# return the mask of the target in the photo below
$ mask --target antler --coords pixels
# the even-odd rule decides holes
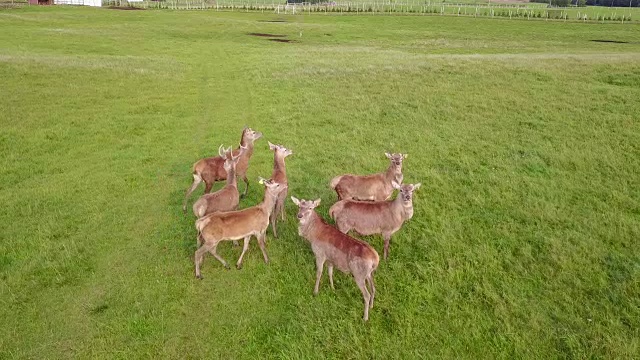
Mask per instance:
[[[219,152],[219,156],[223,158],[225,158],[224,147],[223,149],[223,144],[221,144],[218,150]]]

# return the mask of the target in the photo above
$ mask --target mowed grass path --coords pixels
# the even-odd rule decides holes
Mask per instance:
[[[587,358],[637,358],[640,340],[640,51],[639,26],[517,21],[442,17],[291,16],[276,24],[272,14],[111,10],[63,7],[32,7],[0,12],[0,274],[0,358]],[[330,178],[339,173],[373,173],[387,167],[384,151],[408,153],[404,181],[424,184],[416,194],[414,217],[393,237],[389,261],[382,262],[375,276],[378,292],[369,323],[362,323],[362,297],[350,276],[336,274],[336,292],[331,291],[325,274],[318,297],[311,296],[316,268],[309,245],[298,236],[294,204],[287,202],[288,221],[279,226],[280,239],[267,238],[271,264],[265,265],[254,239],[242,270],[226,270],[211,255],[205,258],[202,282],[193,278],[194,216],[181,214],[181,201],[191,180],[191,165],[199,158],[216,154],[219,144],[236,145],[245,123],[264,133],[251,160],[249,194],[240,207],[256,205],[264,194],[256,179],[271,174],[272,158],[266,140],[294,149],[288,161],[291,194],[304,199],[322,198],[321,214],[337,199],[327,186]],[[246,35],[251,32],[287,35],[295,43],[280,43]],[[227,243],[220,246],[222,256],[234,263],[241,251]],[[365,237],[381,253],[381,237]],[[593,42],[589,40],[617,40],[627,44]]]

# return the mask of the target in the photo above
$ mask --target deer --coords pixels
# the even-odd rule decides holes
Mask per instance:
[[[390,164],[386,171],[382,173],[361,176],[349,174],[334,177],[330,182],[330,187],[335,190],[338,196],[338,200],[345,200],[349,199],[365,201],[383,201],[389,199],[393,191],[392,180],[402,184],[403,177],[402,170],[402,162],[409,155],[396,153],[392,154],[385,152],[385,156],[390,160]]]
[[[421,183],[401,185],[395,181],[392,181],[393,188],[399,190],[399,194],[394,200],[369,202],[365,201],[342,200],[335,203],[329,210],[329,215],[334,219],[338,229],[345,234],[352,230],[361,235],[366,235],[381,234],[384,240],[384,251],[383,258],[386,260],[388,256],[391,236],[399,230],[405,221],[410,220],[413,216],[413,192],[421,186]]]
[[[205,181],[205,188],[204,193],[206,194],[210,192],[215,182],[226,180],[227,174],[224,168],[224,164],[225,160],[223,156],[217,156],[202,159],[196,162],[193,166],[192,177],[193,175],[193,182],[191,186],[187,191],[183,204],[183,210],[186,214],[186,207],[188,199],[191,194],[201,182]],[[239,197],[244,198],[248,191],[249,183],[246,174],[250,159],[253,153],[255,141],[262,137],[262,133],[246,127],[243,130],[239,147],[232,152],[234,156],[240,154],[242,149],[245,148],[240,157],[236,166],[236,176],[242,178],[246,186],[243,194]]]
[[[222,263],[226,269],[230,269],[228,264],[216,251],[217,245],[222,241],[228,241],[244,239],[244,244],[242,252],[236,264],[237,269],[242,269],[243,258],[248,248],[251,237],[256,236],[266,264],[269,261],[265,246],[267,230],[271,213],[274,207],[278,195],[283,189],[282,185],[269,179],[260,178],[259,182],[265,185],[265,192],[263,201],[258,205],[241,210],[226,212],[217,212],[204,216],[196,221],[196,228],[199,234],[197,239],[198,247],[195,253],[195,277],[202,280],[200,268],[205,253],[209,252]]]
[[[291,199],[299,208],[297,216],[299,220],[298,234],[309,242],[316,259],[316,280],[313,294],[317,295],[319,291],[320,280],[324,269],[324,262],[328,263],[327,267],[331,288],[335,291],[333,280],[333,270],[334,266],[346,274],[351,273],[362,293],[364,301],[364,311],[363,320],[368,321],[369,310],[373,308],[374,300],[376,292],[373,275],[379,264],[379,256],[375,249],[365,242],[361,241],[341,232],[334,227],[326,223],[314,210],[320,203],[320,199],[314,200],[300,200],[292,196]]]
[[[245,148],[241,148],[241,151],[234,157],[231,147],[224,149],[221,144],[218,155],[225,159],[224,168],[227,174],[226,185],[218,191],[201,196],[193,205],[193,211],[195,216],[199,218],[217,211],[231,211],[237,209],[239,202],[239,192],[237,187],[236,170],[237,163]]]
[[[293,154],[293,151],[281,145],[273,144],[268,142],[270,150],[274,152],[274,167],[271,179],[283,185],[284,189],[280,193],[276,201],[275,208],[271,215],[271,225],[274,237],[277,237],[276,224],[278,215],[280,215],[283,222],[285,219],[284,203],[288,192],[288,181],[286,172],[285,161],[286,157]]]

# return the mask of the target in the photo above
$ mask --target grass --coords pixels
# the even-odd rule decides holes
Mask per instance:
[[[0,204],[0,358],[636,358],[639,352],[640,326],[640,146],[640,48],[637,25],[536,22],[444,17],[296,16],[213,12],[123,11],[77,7],[27,7],[0,12]],[[318,297],[313,298],[314,260],[308,244],[298,236],[294,204],[287,202],[288,220],[279,226],[280,239],[267,235],[271,264],[265,265],[254,239],[241,271],[227,271],[209,255],[203,264],[204,281],[194,280],[192,259],[195,248],[193,217],[181,214],[181,201],[190,181],[191,164],[216,152],[219,144],[237,144],[244,123],[263,132],[249,170],[251,186],[242,208],[258,203],[264,193],[255,179],[271,174],[272,159],[266,140],[294,149],[288,161],[291,194],[301,198],[321,198],[323,216],[335,199],[327,184],[336,173],[376,173],[387,166],[383,151],[406,152],[405,181],[423,183],[415,199],[415,216],[393,237],[389,261],[382,262],[376,274],[377,301],[366,325],[361,320],[361,297],[351,277],[336,273],[336,292],[330,292],[325,274]],[[285,34],[296,43],[279,43],[246,35],[252,32]],[[225,243],[221,256],[234,263],[241,250]],[[383,240],[375,236],[365,238],[381,253]],[[599,39],[629,43],[592,42]]]

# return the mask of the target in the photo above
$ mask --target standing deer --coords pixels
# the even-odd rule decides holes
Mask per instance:
[[[225,159],[224,164],[224,169],[227,174],[226,185],[219,190],[213,193],[205,194],[196,201],[193,206],[193,211],[196,217],[200,218],[211,213],[218,211],[229,211],[236,210],[239,203],[239,194],[237,186],[236,171],[236,167],[239,159],[246,148],[241,148],[240,152],[235,157],[230,148],[223,150],[221,145],[219,151],[219,155]]]
[[[213,185],[216,181],[221,181],[226,180],[227,174],[224,168],[224,163],[225,159],[221,156],[218,156],[201,159],[193,165],[193,183],[186,193],[182,210],[186,212],[186,206],[188,199],[191,194],[201,182],[205,181],[205,189],[204,193],[209,193]],[[236,175],[242,178],[246,185],[245,190],[241,197],[245,197],[248,191],[249,183],[246,174],[250,159],[253,153],[254,147],[254,142],[262,136],[262,133],[252,130],[251,128],[245,127],[243,130],[239,147],[232,152],[234,156],[240,154],[242,148],[247,148],[241,154],[236,167]]]
[[[348,174],[335,177],[330,181],[330,187],[336,191],[339,200],[347,200],[352,199],[366,201],[381,201],[389,199],[393,191],[392,180],[402,184],[403,177],[402,170],[402,160],[407,158],[408,154],[393,154],[385,153],[386,157],[390,160],[390,164],[387,170],[383,173],[361,176]]]
[[[281,145],[272,144],[270,141],[269,143],[270,150],[274,151],[274,167],[271,179],[276,182],[283,184],[284,188],[279,195],[276,202],[275,208],[271,215],[271,225],[274,237],[277,237],[276,225],[278,214],[284,222],[285,218],[284,204],[288,191],[288,181],[286,173],[285,160],[286,157],[293,154],[292,150],[288,149]]]
[[[323,271],[324,263],[328,261],[328,272],[331,288],[334,289],[333,278],[333,266],[346,273],[352,273],[356,283],[362,292],[364,301],[364,321],[368,320],[369,309],[373,307],[374,299],[376,291],[373,276],[379,262],[379,257],[376,251],[368,244],[342,233],[335,228],[327,224],[314,210],[320,203],[320,199],[313,201],[300,200],[291,196],[292,201],[300,207],[297,216],[300,221],[298,231],[300,235],[309,241],[316,258],[316,280],[314,290],[314,295],[318,294],[320,281]],[[367,289],[367,282],[371,290]]]
[[[411,219],[413,215],[413,192],[421,186],[421,183],[400,185],[394,181],[393,188],[400,191],[395,200],[369,202],[346,200],[339,201],[332,206],[329,211],[329,215],[334,219],[339,230],[346,234],[352,229],[361,235],[382,234],[384,241],[384,259],[386,260],[388,256],[390,240],[392,235],[400,229],[404,221]]]
[[[198,236],[198,248],[195,253],[195,274],[196,278],[202,279],[200,268],[205,253],[209,252],[229,270],[229,265],[216,251],[217,245],[222,241],[244,239],[244,244],[242,252],[236,264],[239,270],[242,266],[242,261],[245,254],[248,249],[250,238],[256,236],[266,264],[269,262],[265,246],[266,233],[269,223],[269,219],[277,198],[283,186],[275,181],[260,179],[260,183],[265,184],[265,193],[263,201],[255,206],[237,211],[223,212],[216,212],[196,220],[196,227],[201,236]]]

